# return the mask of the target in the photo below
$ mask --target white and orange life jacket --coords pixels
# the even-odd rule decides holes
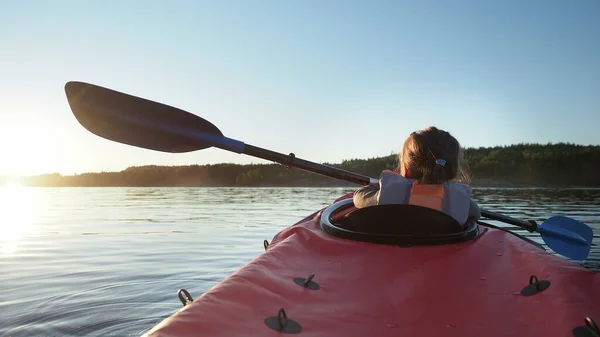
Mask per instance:
[[[416,180],[406,178],[399,174],[388,170],[382,172],[379,180],[380,188],[377,202],[379,205],[388,204],[410,204],[424,206],[441,211],[453,217],[461,224],[465,224],[468,218],[471,205],[471,188],[467,185],[449,182],[442,184],[419,184]]]

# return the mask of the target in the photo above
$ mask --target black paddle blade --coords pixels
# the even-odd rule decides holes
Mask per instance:
[[[72,81],[65,84],[65,90],[69,104],[74,115],[81,125],[91,132],[101,137],[114,141],[134,146],[164,152],[177,153],[190,152],[213,146],[202,141],[192,135],[199,133],[223,137],[222,133],[215,125],[200,117],[180,109],[163,104],[83,82]]]

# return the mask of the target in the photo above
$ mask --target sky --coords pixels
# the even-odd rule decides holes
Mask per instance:
[[[67,81],[83,81],[175,106],[211,121],[228,137],[250,144],[316,162],[340,162],[345,159],[383,156],[398,152],[405,138],[413,131],[433,125],[450,132],[465,147],[556,142],[600,145],[600,2],[596,0],[480,1],[417,1],[283,0],[197,1],[31,1],[9,0],[0,2],[0,174],[78,173],[121,170],[136,165],[176,165],[222,163],[266,163],[260,159],[215,148],[182,154],[163,153],[113,142],[90,133],[77,122],[69,107],[64,90]]]

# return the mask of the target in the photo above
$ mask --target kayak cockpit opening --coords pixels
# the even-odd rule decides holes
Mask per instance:
[[[352,199],[344,199],[333,204],[326,208],[321,215],[320,226],[326,233],[338,237],[358,241],[406,246],[419,245],[428,245],[451,244],[470,240],[476,237],[478,233],[478,227],[475,221],[470,222],[463,226],[458,223],[454,218],[440,211],[416,205],[383,205],[373,206],[357,209],[342,216],[343,212],[354,206]]]

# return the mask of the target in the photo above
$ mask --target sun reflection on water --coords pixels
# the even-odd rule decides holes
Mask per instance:
[[[18,245],[24,236],[32,231],[32,222],[35,218],[38,207],[38,194],[35,188],[23,187],[17,183],[9,182],[8,184],[0,187],[0,256],[12,254],[17,250]]]

